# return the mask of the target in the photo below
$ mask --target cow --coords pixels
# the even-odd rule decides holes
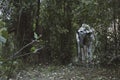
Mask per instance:
[[[86,24],[82,24],[82,25],[78,30],[76,33],[77,46],[78,50],[78,60],[82,62],[83,63],[87,62],[91,62],[93,58],[93,53],[91,52],[93,52],[92,48],[93,50],[92,46],[93,48],[93,43],[95,39],[95,34],[94,36],[95,32],[94,28],[93,28]]]

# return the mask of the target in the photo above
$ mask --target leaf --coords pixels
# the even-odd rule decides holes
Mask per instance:
[[[6,38],[5,38],[2,36],[0,36],[0,42],[5,43],[6,43]]]
[[[5,25],[5,21],[4,23],[1,19],[0,22],[0,28],[4,26]]]
[[[38,39],[38,35],[34,32],[34,38],[37,39]]]
[[[33,52],[36,50],[35,46],[34,48],[33,46],[30,51]]]
[[[7,30],[2,30],[1,32],[3,37],[7,39],[8,38],[8,34]]]

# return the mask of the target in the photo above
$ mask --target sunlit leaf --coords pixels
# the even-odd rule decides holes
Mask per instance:
[[[0,36],[0,42],[5,43],[6,43],[6,38],[5,38],[2,36]]]
[[[32,52],[33,52],[37,49],[34,47],[33,47],[29,50]]]
[[[38,39],[38,35],[34,32],[34,38],[37,39]]]

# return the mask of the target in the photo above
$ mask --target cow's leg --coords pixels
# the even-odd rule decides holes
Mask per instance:
[[[85,54],[86,58],[87,63],[88,62],[89,56],[88,51],[89,53],[88,48],[88,46],[87,45],[85,46],[86,56]]]
[[[81,55],[80,44],[78,40],[78,58],[79,62],[81,59]]]
[[[85,60],[86,60],[86,46],[85,44],[83,48],[84,52],[83,52]]]
[[[80,45],[80,41],[78,33],[76,33],[77,46],[78,54],[78,61],[81,61],[82,59],[81,49]]]
[[[89,66],[89,56],[88,51],[89,53],[88,46],[89,45],[85,45],[84,47],[85,57],[85,64],[88,69]]]
[[[89,62],[91,62],[93,57],[92,50],[92,42],[91,42],[88,48],[88,50]]]
[[[82,61],[84,64],[85,60],[85,55],[84,48],[85,47],[81,48],[82,57]]]
[[[84,47],[84,52],[85,56],[84,54],[85,58],[85,62],[88,63],[89,61],[89,57],[88,50],[88,46],[86,44]]]

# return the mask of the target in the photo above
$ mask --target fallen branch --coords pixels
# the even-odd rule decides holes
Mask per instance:
[[[36,41],[37,43],[37,40],[33,40],[33,41],[29,43],[24,46],[19,50],[10,57],[10,59],[15,57],[13,56],[16,56],[17,55],[27,47],[35,43]]]
[[[111,62],[118,58],[120,58],[120,55],[116,55],[118,56],[115,56],[111,59],[110,60],[108,63],[108,65],[112,63]]]
[[[39,48],[35,50],[35,51],[30,53],[26,53],[22,55],[20,55],[16,57],[13,57],[15,58],[13,59],[18,58],[31,54],[35,54],[39,52],[37,51],[39,51],[45,47],[41,47],[43,48]]]

